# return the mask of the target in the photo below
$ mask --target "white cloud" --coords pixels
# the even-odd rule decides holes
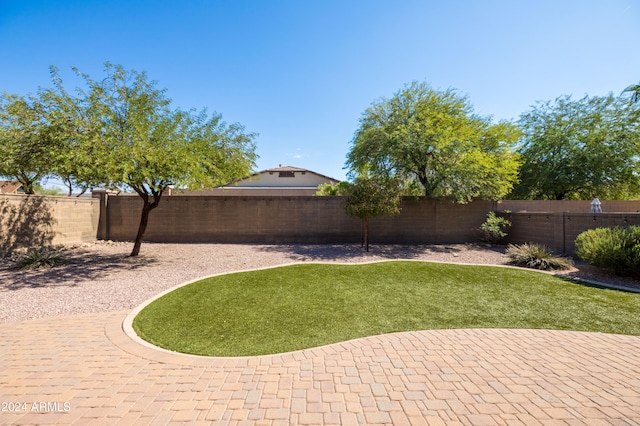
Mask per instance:
[[[302,153],[301,149],[299,148],[297,148],[294,153],[289,153],[288,156],[294,159],[301,159],[307,157],[307,155]]]

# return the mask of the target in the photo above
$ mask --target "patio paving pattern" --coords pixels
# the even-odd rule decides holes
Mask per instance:
[[[171,353],[141,345],[123,331],[122,324],[128,312],[116,312],[59,317],[0,324],[0,398],[4,411],[0,413],[0,424],[197,424],[230,425],[551,425],[640,425],[640,337],[566,331],[482,329],[415,331],[377,336],[269,357],[210,358]]]

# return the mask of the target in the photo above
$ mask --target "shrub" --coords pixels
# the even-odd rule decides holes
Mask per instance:
[[[49,268],[61,265],[65,263],[66,259],[62,252],[62,247],[40,247],[38,248],[28,248],[24,254],[18,256],[16,264],[19,269],[30,269]]]
[[[628,228],[614,227],[616,228],[599,228],[588,230],[579,234],[575,241],[576,253],[581,259],[587,263],[600,268],[612,270],[617,274],[631,276],[635,278],[640,278],[640,226],[633,226]]]
[[[510,258],[512,263],[519,266],[543,270],[562,270],[571,268],[574,265],[572,259],[565,257],[559,257],[549,250],[546,246],[533,243],[526,243],[521,245],[509,245],[506,251],[507,256]]]
[[[507,232],[511,226],[511,222],[507,219],[496,215],[495,212],[490,212],[487,216],[486,221],[479,227],[480,237],[483,241],[493,244],[500,244],[508,234]]]
[[[340,182],[336,184],[325,183],[318,186],[316,192],[315,196],[345,196],[349,189],[350,183],[346,182]]]

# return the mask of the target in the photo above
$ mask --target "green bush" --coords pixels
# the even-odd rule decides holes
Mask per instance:
[[[640,226],[633,226],[628,228],[614,227],[616,228],[599,228],[588,230],[578,235],[575,241],[576,253],[581,259],[587,263],[600,268],[612,270],[617,274],[640,278]]]
[[[18,256],[16,264],[19,269],[30,269],[49,268],[61,265],[65,263],[66,259],[62,252],[62,247],[40,247],[38,248],[28,248],[25,253]]]
[[[564,257],[557,256],[545,246],[533,243],[527,243],[520,245],[509,245],[506,251],[506,255],[510,258],[512,263],[519,266],[543,270],[562,270],[571,268],[574,265],[572,259]]]
[[[350,186],[350,182],[343,182],[345,181],[334,184],[328,183],[320,184],[317,188],[315,196],[344,196],[348,191]]]
[[[490,212],[487,216],[486,221],[479,227],[480,237],[483,241],[493,244],[500,244],[508,234],[507,232],[511,226],[511,222],[507,219],[496,215],[495,212]]]

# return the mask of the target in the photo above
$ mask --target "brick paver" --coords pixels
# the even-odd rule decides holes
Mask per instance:
[[[128,424],[321,425],[338,424],[459,425],[579,424],[640,424],[640,337],[564,331],[486,329],[418,331],[371,337],[283,355],[235,358],[207,358],[164,352],[139,344],[121,329],[126,312],[82,315],[0,324],[0,398],[4,412],[0,413],[0,424]]]

